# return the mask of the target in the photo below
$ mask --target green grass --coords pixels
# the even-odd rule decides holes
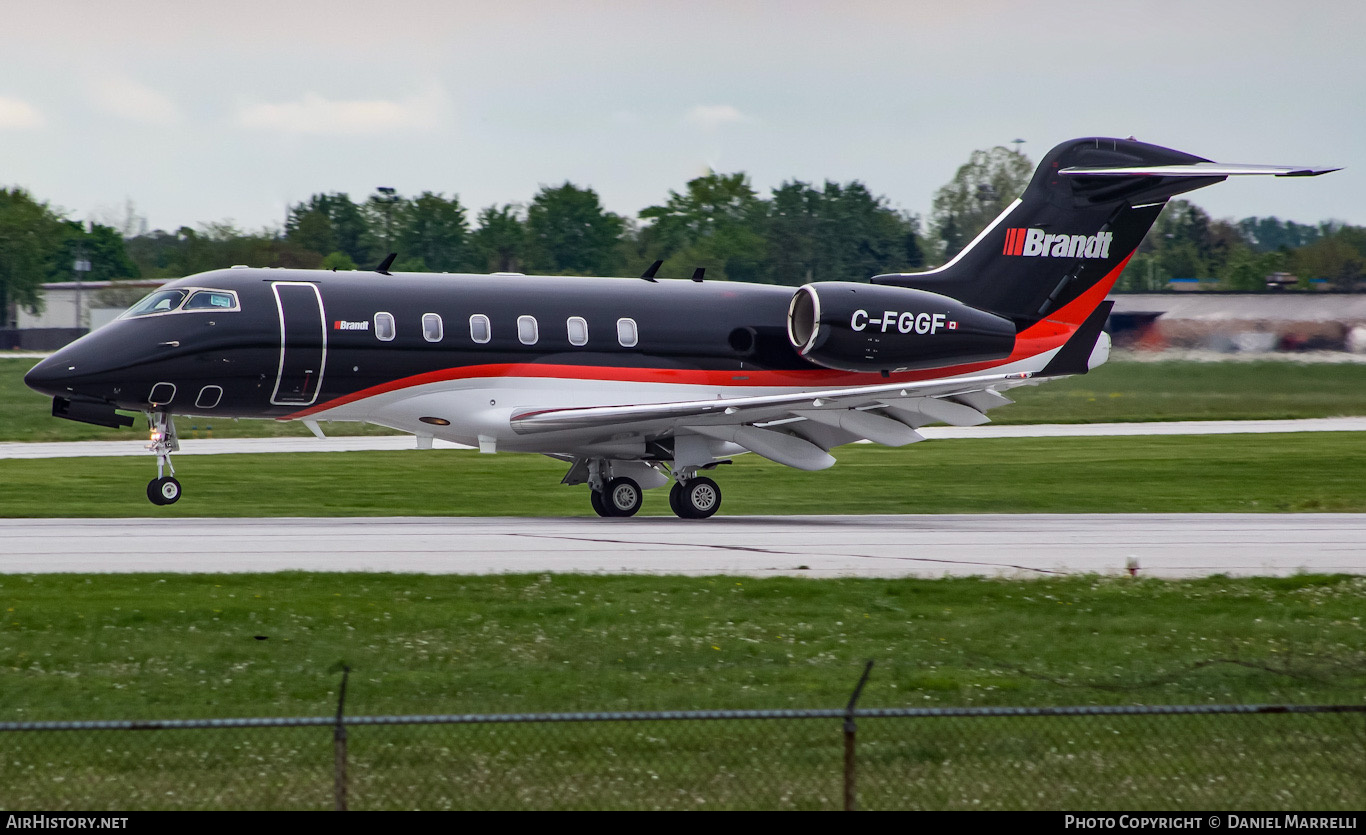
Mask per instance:
[[[1235,362],[1149,362],[1116,360],[1087,374],[1009,392],[1016,404],[991,411],[992,420],[999,423],[1055,423],[1134,422],[1175,420],[1289,419],[1366,415],[1366,364],[1303,364],[1285,361]]]
[[[1086,375],[1014,390],[1015,405],[991,411],[994,422],[1005,423],[1145,421],[1188,419],[1278,419],[1366,415],[1366,364],[1301,364],[1279,361],[1237,363],[1143,362],[1116,360]],[[145,422],[140,418],[134,428],[115,430],[51,418],[51,402],[23,386],[22,375],[37,361],[0,357],[0,441],[109,440],[146,437]],[[177,423],[183,437],[221,437],[306,436],[309,431],[299,423],[252,420],[181,419]],[[356,423],[323,424],[327,434],[387,434],[390,430]]]
[[[277,574],[273,575],[53,575],[0,577],[5,622],[0,632],[0,715],[8,719],[168,718],[332,714],[342,661],[352,667],[347,702],[350,715],[714,708],[829,708],[843,705],[867,658],[878,662],[861,702],[863,707],[1264,702],[1361,704],[1366,683],[1365,579],[1336,576],[1169,581],[1123,578],[883,580],[853,579]],[[860,723],[860,784],[864,807],[1031,808],[1359,808],[1363,792],[1361,718],[1276,716],[1034,720],[868,720]],[[358,807],[838,808],[841,753],[838,720],[798,722],[598,724],[351,729],[353,800]],[[0,806],[27,808],[328,807],[331,733],[326,729],[4,735]]]
[[[838,465],[815,474],[792,470],[748,454],[713,474],[724,490],[724,514],[1019,512],[1203,512],[1366,511],[1366,434],[1346,432],[1208,436],[941,440],[895,449],[860,444],[837,449]],[[565,465],[541,456],[451,450],[413,451],[258,455],[178,456],[175,461],[185,496],[172,507],[155,507],[146,500],[145,484],[155,473],[152,457],[0,460],[0,517],[488,515],[591,516],[586,488],[559,485]],[[666,489],[647,491],[642,514],[669,515]]]
[[[355,714],[633,709],[838,707],[846,701],[866,658],[878,660],[863,706],[1269,701],[1362,703],[1366,685],[1365,578],[1336,576],[1168,581],[1124,578],[880,580],[779,578],[526,575],[492,576],[285,573],[253,575],[12,575],[0,577],[4,621],[0,633],[0,714],[9,720],[330,714],[344,661],[353,668],[347,709]]]

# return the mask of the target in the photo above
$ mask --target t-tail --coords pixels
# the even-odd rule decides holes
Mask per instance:
[[[1219,164],[1197,156],[1128,139],[1088,138],[1061,143],[1045,156],[1023,194],[946,265],[927,272],[876,275],[870,283],[820,282],[799,287],[788,310],[788,337],[799,354],[817,365],[844,370],[884,373],[950,367],[969,372],[1024,360],[1027,373],[1051,376],[1084,373],[1092,366],[1109,306],[1105,298],[1165,204],[1173,196],[1216,183],[1234,175],[1312,176],[1337,169],[1284,166]]]
[[[1021,330],[1044,318],[1079,328],[1098,307],[1170,198],[1239,175],[1312,176],[1338,169],[1289,166],[1219,164],[1194,155],[1129,139],[1087,138],[1063,142],[1045,155],[1024,193],[949,263],[927,272],[875,276],[872,283],[929,291],[951,297],[973,307],[1009,319]]]

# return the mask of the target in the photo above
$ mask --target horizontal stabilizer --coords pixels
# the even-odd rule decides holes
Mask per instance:
[[[1208,162],[1182,164],[1120,167],[1098,167],[1076,166],[1060,169],[1059,174],[1067,176],[1118,177],[1146,176],[1167,177],[1219,177],[1253,175],[1264,175],[1284,177],[1316,176],[1341,169],[1336,167],[1325,167],[1231,164]]]

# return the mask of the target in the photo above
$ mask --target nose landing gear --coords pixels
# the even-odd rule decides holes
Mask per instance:
[[[170,459],[171,454],[180,449],[172,416],[166,412],[147,412],[151,433],[150,442],[146,448],[157,456],[157,468],[158,476],[147,485],[147,495],[151,503],[162,506],[175,503],[181,496],[181,485],[174,476],[174,469]],[[165,474],[168,469],[171,475]]]

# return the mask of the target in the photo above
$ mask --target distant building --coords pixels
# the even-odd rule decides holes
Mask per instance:
[[[20,308],[16,318],[17,329],[0,331],[0,349],[55,350],[84,334],[113,320],[139,299],[171,280],[165,279],[84,282],[54,282],[41,285],[41,311],[34,314]]]
[[[1179,348],[1251,353],[1273,350],[1286,351],[1309,350],[1366,350],[1366,294],[1333,294],[1325,292],[1255,293],[1117,294],[1109,323],[1116,346],[1144,349]]]

